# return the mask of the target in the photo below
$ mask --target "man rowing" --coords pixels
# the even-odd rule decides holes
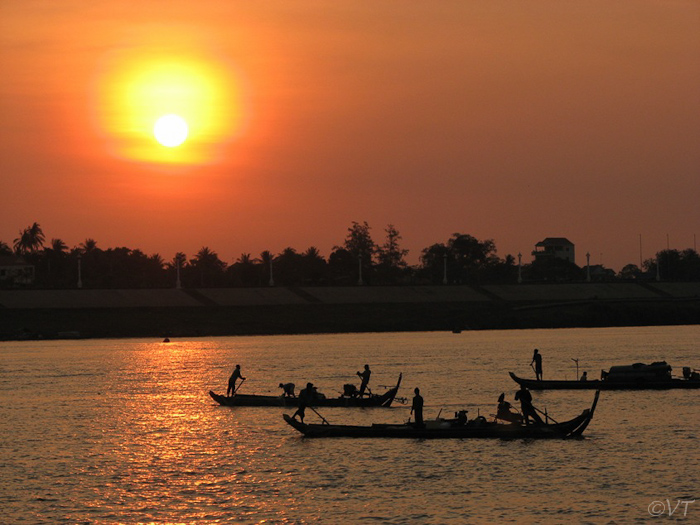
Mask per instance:
[[[364,394],[371,376],[371,371],[368,364],[365,364],[363,372],[358,371],[357,374],[362,380],[359,391],[359,395],[361,398]]]
[[[516,400],[520,400],[522,413],[525,424],[530,424],[531,420],[535,423],[540,424],[544,424],[544,422],[537,413],[536,409],[532,404],[532,394],[523,386],[521,386],[520,390],[516,392],[515,397]]]
[[[305,410],[307,406],[311,406],[316,399],[318,395],[314,386],[310,381],[302,391],[301,389],[299,396],[299,404],[298,408],[292,416],[293,420],[298,415],[302,423],[304,422]]]
[[[235,394],[236,390],[236,382],[239,378],[242,382],[247,378],[242,377],[240,364],[237,364],[232,374],[229,379],[227,392],[227,396]]]

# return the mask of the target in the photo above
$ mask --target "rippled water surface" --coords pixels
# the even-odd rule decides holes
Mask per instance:
[[[225,408],[212,403],[207,390],[223,392],[234,365],[240,363],[247,379],[241,393],[279,393],[278,382],[314,383],[328,396],[337,396],[344,383],[357,382],[356,372],[367,362],[374,371],[370,385],[376,393],[405,375],[400,395],[408,397],[417,385],[425,397],[427,419],[465,407],[471,416],[492,414],[500,392],[511,398],[516,389],[507,372],[531,377],[530,358],[535,346],[543,353],[545,378],[574,378],[576,357],[592,379],[610,365],[667,360],[679,374],[683,365],[700,368],[700,327],[668,327],[432,333],[355,334],[175,340],[169,343],[137,339],[0,343],[0,506],[6,523],[210,523],[214,522],[271,523],[399,523],[562,522],[619,523],[642,522],[671,505],[672,519],[700,523],[700,389],[653,392],[604,392],[585,439],[561,441],[445,440],[304,440],[282,421],[280,408]],[[591,404],[593,392],[533,392],[535,403],[557,419],[569,419]],[[332,422],[401,422],[408,418],[407,406],[389,409],[323,409],[322,414]]]

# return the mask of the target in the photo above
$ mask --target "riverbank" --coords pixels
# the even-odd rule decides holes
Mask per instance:
[[[700,283],[582,283],[577,284],[465,286],[276,288],[131,290],[0,290],[0,339],[10,340],[23,339],[139,337],[178,337],[347,332],[463,330],[700,324]]]

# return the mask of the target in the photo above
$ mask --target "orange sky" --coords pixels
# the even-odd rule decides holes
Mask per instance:
[[[576,2],[559,0],[523,2],[316,1],[108,1],[0,1],[0,239],[11,245],[19,230],[37,221],[49,239],[59,237],[72,247],[91,237],[103,248],[125,246],[170,259],[180,250],[190,257],[206,245],[231,264],[240,254],[317,246],[325,257],[343,240],[352,221],[369,221],[376,242],[382,242],[387,223],[398,227],[413,264],[423,248],[459,232],[495,240],[500,256],[522,252],[527,263],[535,243],[548,236],[565,236],[576,244],[578,265],[584,265],[587,250],[592,260],[618,270],[626,263],[639,263],[639,234],[645,259],[665,247],[691,249],[700,227],[700,4],[695,1]],[[207,96],[190,104],[200,127],[177,153],[165,152],[133,126],[158,104],[158,98],[125,102],[125,92],[139,67],[157,72],[159,63],[194,64],[193,75],[208,86]]]

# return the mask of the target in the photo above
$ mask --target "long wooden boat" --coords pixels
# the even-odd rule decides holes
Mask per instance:
[[[671,377],[671,367],[664,361],[647,365],[640,363],[632,365],[610,367],[608,372],[602,371],[602,379],[588,380],[539,380],[522,378],[511,372],[509,373],[512,379],[520,385],[532,390],[561,390],[565,389],[578,390],[637,390],[696,389],[700,388],[700,375],[688,367],[683,368],[683,378]]]
[[[347,396],[343,395],[333,398],[322,397],[314,400],[313,407],[378,407],[389,408],[396,398],[402,379],[402,374],[400,374],[396,385],[382,394],[371,394],[367,396]],[[269,407],[299,407],[299,397],[246,394],[236,394],[232,396],[221,395],[209,390],[210,396],[218,403],[224,406],[246,406]]]
[[[369,426],[348,425],[318,424],[310,424],[302,423],[286,414],[282,416],[288,424],[308,438],[348,437],[355,438],[395,438],[436,439],[457,438],[461,439],[478,438],[523,439],[569,438],[581,436],[591,421],[597,404],[600,392],[596,392],[592,406],[586,409],[578,416],[568,421],[559,423],[526,425],[518,423],[504,423],[487,420],[481,417],[466,422],[455,419],[426,421],[424,427],[417,427],[414,423],[394,424],[373,424]]]

